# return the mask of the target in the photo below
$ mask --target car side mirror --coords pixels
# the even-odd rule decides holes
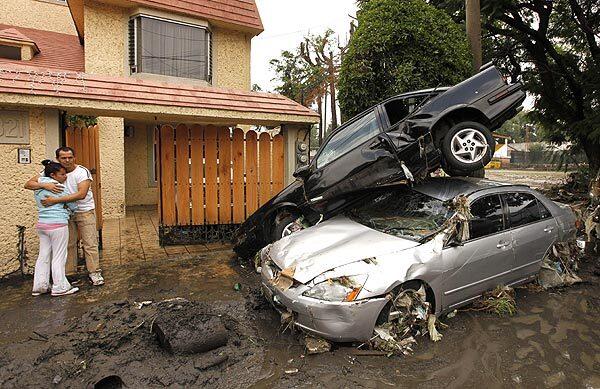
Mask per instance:
[[[293,174],[294,177],[303,179],[307,177],[310,174],[311,170],[310,165],[303,165],[305,166],[301,166],[298,168],[296,170]]]

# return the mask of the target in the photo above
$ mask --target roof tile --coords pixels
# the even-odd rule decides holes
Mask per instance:
[[[254,0],[130,0],[134,3],[146,6],[203,18],[211,19],[242,26],[261,31],[263,30],[262,22],[256,5]]]
[[[59,69],[67,71],[83,72],[85,67],[84,54],[84,50],[77,36],[47,31],[0,24],[0,35],[4,33],[14,37],[8,39],[17,39],[16,36],[24,37],[28,41],[36,44],[40,52],[27,62],[27,65],[53,69]],[[24,64],[20,61],[0,58],[0,64],[9,63]]]

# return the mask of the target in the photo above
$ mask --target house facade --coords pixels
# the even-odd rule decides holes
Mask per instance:
[[[101,185],[96,188],[103,219],[123,218],[129,206],[156,205],[176,214],[170,225],[226,224],[241,221],[235,213],[240,201],[246,204],[242,214],[246,216],[254,208],[247,206],[249,199],[236,197],[236,166],[242,166],[238,182],[246,196],[255,192],[255,188],[244,187],[258,180],[259,161],[269,161],[273,174],[266,179],[272,191],[259,188],[261,205],[276,188],[276,170],[281,168],[283,182],[288,182],[296,165],[296,143],[304,138],[307,127],[319,120],[315,113],[280,95],[252,92],[250,76],[251,39],[264,29],[254,0],[2,0],[0,19],[0,152],[5,157],[0,176],[0,276],[14,271],[19,267],[17,225],[25,226],[25,241],[31,262],[37,254],[37,239],[34,228],[37,213],[31,192],[22,188],[26,180],[41,169],[40,160],[53,157],[53,151],[60,145],[76,145],[77,156],[81,155],[78,148],[95,155]],[[86,146],[88,129],[67,129],[69,115],[83,115],[95,118],[96,142],[89,131],[90,147]],[[280,140],[246,132],[252,124],[281,128]],[[283,150],[281,162],[268,154],[249,155],[258,143],[260,150]],[[236,165],[235,150],[241,150],[242,165]],[[238,144],[236,136],[241,130],[246,134]],[[71,136],[78,131],[84,143]],[[210,216],[213,205],[219,217]],[[175,143],[179,154],[172,156]],[[202,191],[199,200],[194,193]]]

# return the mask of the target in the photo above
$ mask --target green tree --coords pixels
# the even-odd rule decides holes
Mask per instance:
[[[584,150],[592,172],[598,171],[600,163],[600,3],[596,0],[556,0],[552,1],[530,0],[481,0],[482,20],[484,31],[484,56],[500,65],[513,80],[522,80],[528,93],[535,97],[535,108],[532,115],[543,124],[542,138],[557,143],[570,141]],[[431,3],[448,10],[458,22],[464,19],[464,0],[431,0]]]
[[[325,76],[323,86],[329,89],[332,127],[334,129],[338,126],[337,111],[337,85],[341,60],[347,47],[341,45],[339,39],[335,39],[333,30],[329,29],[322,35],[308,35],[300,45],[300,53],[302,57],[309,66]]]
[[[466,37],[460,27],[442,10],[437,9],[421,0],[363,0],[358,3],[360,9],[357,13],[358,25],[351,37],[348,49],[342,61],[339,84],[339,101],[342,113],[346,119],[353,116],[387,97],[412,90],[456,84],[471,75],[471,57]]]
[[[532,142],[539,140],[537,136],[541,126],[530,118],[529,112],[521,111],[514,117],[504,123],[501,128],[496,131],[501,134],[510,136],[512,141],[519,143],[525,142],[528,140]]]

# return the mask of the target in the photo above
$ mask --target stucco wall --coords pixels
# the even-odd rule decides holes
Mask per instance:
[[[23,27],[38,29],[74,35],[77,34],[71,15],[67,6],[50,0],[46,1],[30,0],[1,0],[0,23]]]
[[[126,64],[127,36],[127,19],[125,9],[123,8],[92,2],[87,2],[84,10],[85,30],[85,68],[87,73],[121,76],[129,74]]]
[[[37,210],[33,196],[33,192],[22,188],[26,181],[42,169],[40,162],[46,158],[45,131],[45,116],[42,109],[31,109],[29,113],[30,143],[22,145],[12,144],[0,144],[0,153],[3,157],[3,166],[0,170],[0,181],[2,185],[2,192],[0,196],[0,276],[7,274],[18,269],[19,265],[17,258],[18,253],[17,246],[18,241],[17,224],[26,226],[26,246],[29,258],[28,264],[33,265],[37,257],[39,241],[34,227],[37,219]],[[31,148],[31,164],[17,164],[17,149],[22,147]]]
[[[102,194],[103,217],[107,219],[123,217],[125,212],[125,179],[124,156],[124,123],[122,118],[117,118],[99,117],[98,122],[100,130],[100,158]]]
[[[151,186],[149,182],[149,167],[148,160],[149,156],[148,141],[149,143],[148,135],[152,127],[142,123],[130,124],[134,127],[133,136],[125,138],[125,174],[126,178],[125,183],[126,206],[143,205],[152,205],[157,204],[158,198],[158,188],[154,185]]]
[[[251,37],[249,34],[221,28],[213,28],[213,83],[215,86],[247,90],[251,88],[250,58],[251,52]]]

